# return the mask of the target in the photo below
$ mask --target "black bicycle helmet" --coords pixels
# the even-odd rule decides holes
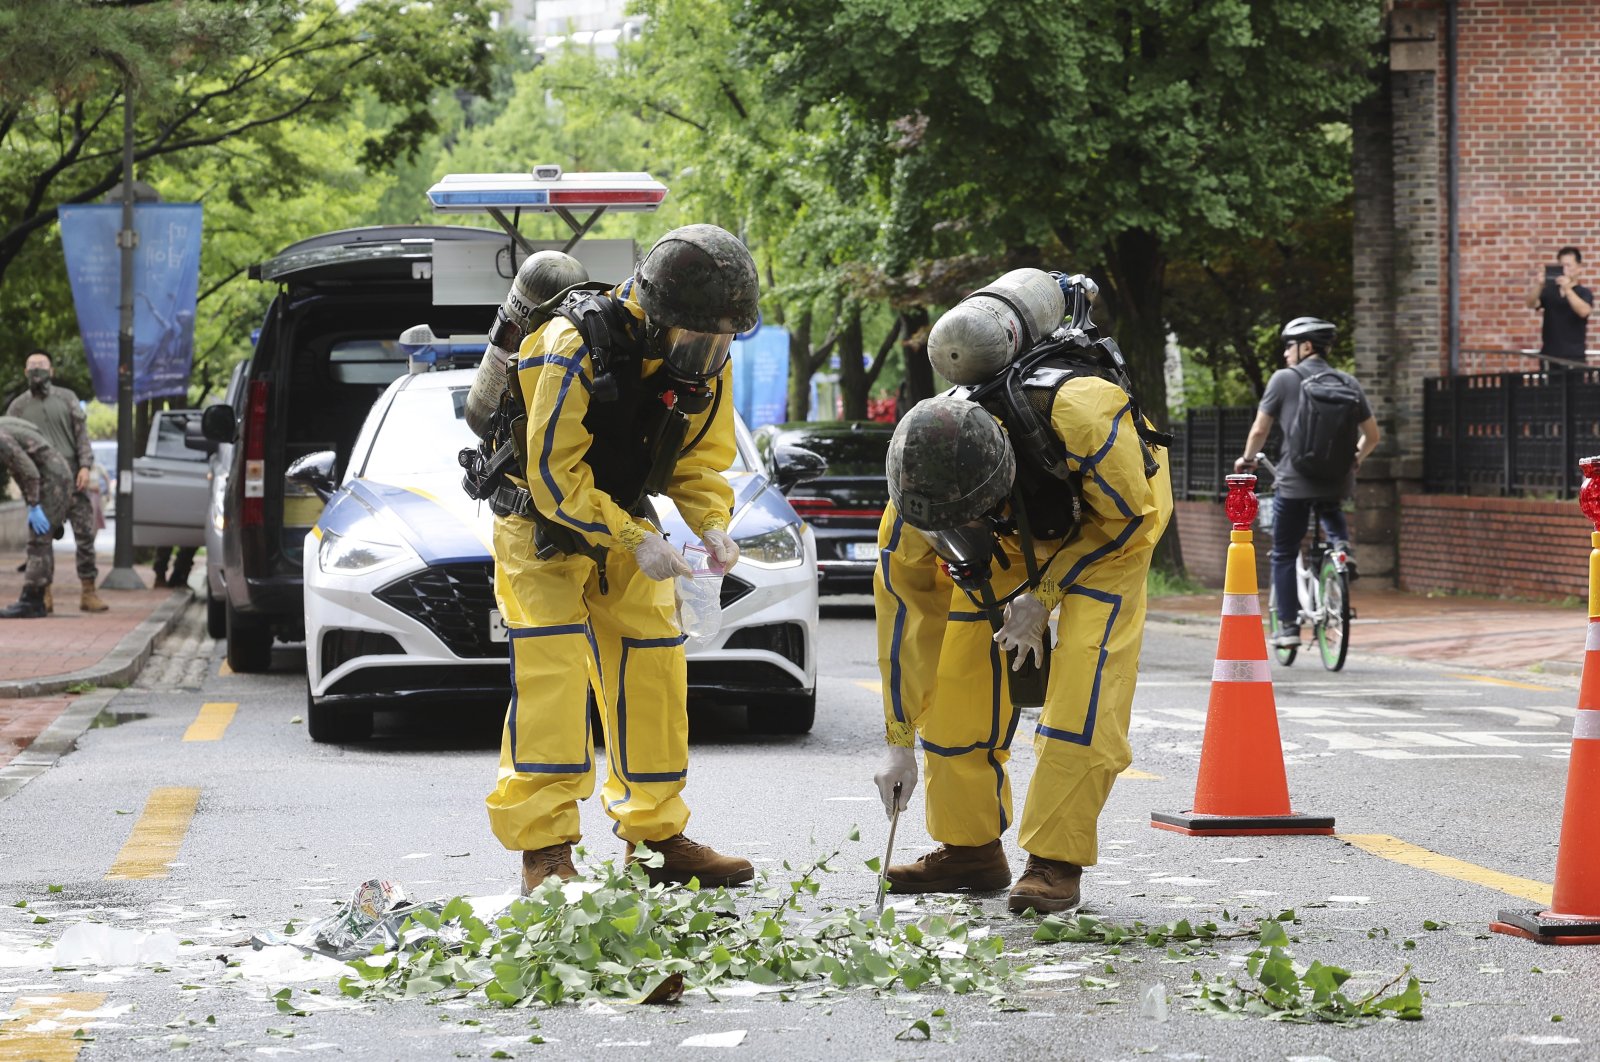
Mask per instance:
[[[1337,327],[1331,322],[1315,317],[1304,316],[1295,318],[1285,325],[1280,336],[1280,342],[1297,341],[1309,341],[1318,350],[1330,349],[1337,335]]]

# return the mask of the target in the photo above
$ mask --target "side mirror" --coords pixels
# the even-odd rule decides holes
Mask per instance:
[[[309,486],[325,503],[337,489],[334,473],[337,455],[331,449],[305,454],[290,464],[285,474],[287,480]]]
[[[184,436],[184,444],[186,448],[207,453],[215,453],[219,445],[205,436],[200,417],[189,417],[185,423]]]
[[[216,404],[208,407],[203,411],[200,422],[203,438],[212,443],[230,443],[236,440],[237,428],[237,418],[233,408],[225,404]],[[186,445],[189,440],[186,433]]]
[[[785,493],[800,483],[814,480],[827,472],[827,461],[815,452],[799,446],[780,444],[774,450],[775,481],[780,490]]]

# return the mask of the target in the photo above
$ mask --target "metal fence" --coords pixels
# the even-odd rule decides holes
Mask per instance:
[[[1464,494],[1575,496],[1581,478],[1576,465],[1578,458],[1600,453],[1600,370],[1590,370],[1462,375],[1426,380],[1424,395],[1424,486],[1428,491]]]
[[[1256,412],[1255,406],[1191,408],[1172,424],[1174,443],[1170,453],[1170,464],[1174,494],[1179,500],[1217,500],[1226,495],[1225,477],[1233,472],[1233,462],[1241,454]],[[1264,449],[1269,456],[1277,454],[1282,435],[1276,423]]]

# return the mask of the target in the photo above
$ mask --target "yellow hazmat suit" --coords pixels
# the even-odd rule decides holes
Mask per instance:
[[[586,555],[536,556],[534,521],[510,515],[494,522],[495,594],[509,631],[513,690],[503,735],[498,782],[487,803],[492,830],[507,849],[528,851],[580,839],[578,801],[593,794],[595,776],[588,692],[601,711],[609,765],[602,795],[618,836],[630,842],[658,841],[682,832],[690,814],[681,796],[689,764],[684,640],[675,623],[673,582],[651,580],[639,571],[632,551],[654,527],[598,488],[585,456],[593,438],[583,422],[591,407],[595,368],[581,335],[562,317],[524,340],[516,368],[528,409],[527,466],[532,502],[545,519],[606,550],[604,594],[597,562]],[[734,495],[722,473],[736,457],[730,368],[723,368],[723,399],[690,421],[689,440],[712,418],[707,434],[677,464],[667,491],[689,526],[700,532],[727,528]],[[629,281],[613,290],[636,318],[644,318]],[[662,369],[661,361],[643,362],[646,379]]]
[[[1084,513],[1080,534],[1063,548],[1061,542],[1036,542],[1037,561],[1046,567],[1035,595],[1050,611],[1060,607],[1048,690],[1034,738],[1036,765],[1020,824],[1019,843],[1031,855],[1088,866],[1097,862],[1097,819],[1117,775],[1132,762],[1127,734],[1146,609],[1146,579],[1152,552],[1172,514],[1171,484],[1166,466],[1148,479],[1127,393],[1116,385],[1095,377],[1077,377],[1062,385],[1051,406],[1051,425],[1067,450],[1069,467],[1082,475]],[[936,842],[969,847],[987,844],[1004,834],[1014,816],[1006,762],[1019,715],[1010,702],[1003,658],[986,617],[968,594],[954,586],[925,537],[904,522],[891,505],[880,524],[875,599],[888,742],[908,747],[919,737],[924,751],[927,827]],[[1001,598],[1026,578],[1017,539],[1002,543],[1009,569],[995,562],[991,586]]]

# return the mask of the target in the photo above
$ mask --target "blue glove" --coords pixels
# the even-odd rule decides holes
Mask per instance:
[[[50,529],[50,522],[40,505],[33,505],[28,508],[28,524],[33,533],[40,535],[47,533]]]

